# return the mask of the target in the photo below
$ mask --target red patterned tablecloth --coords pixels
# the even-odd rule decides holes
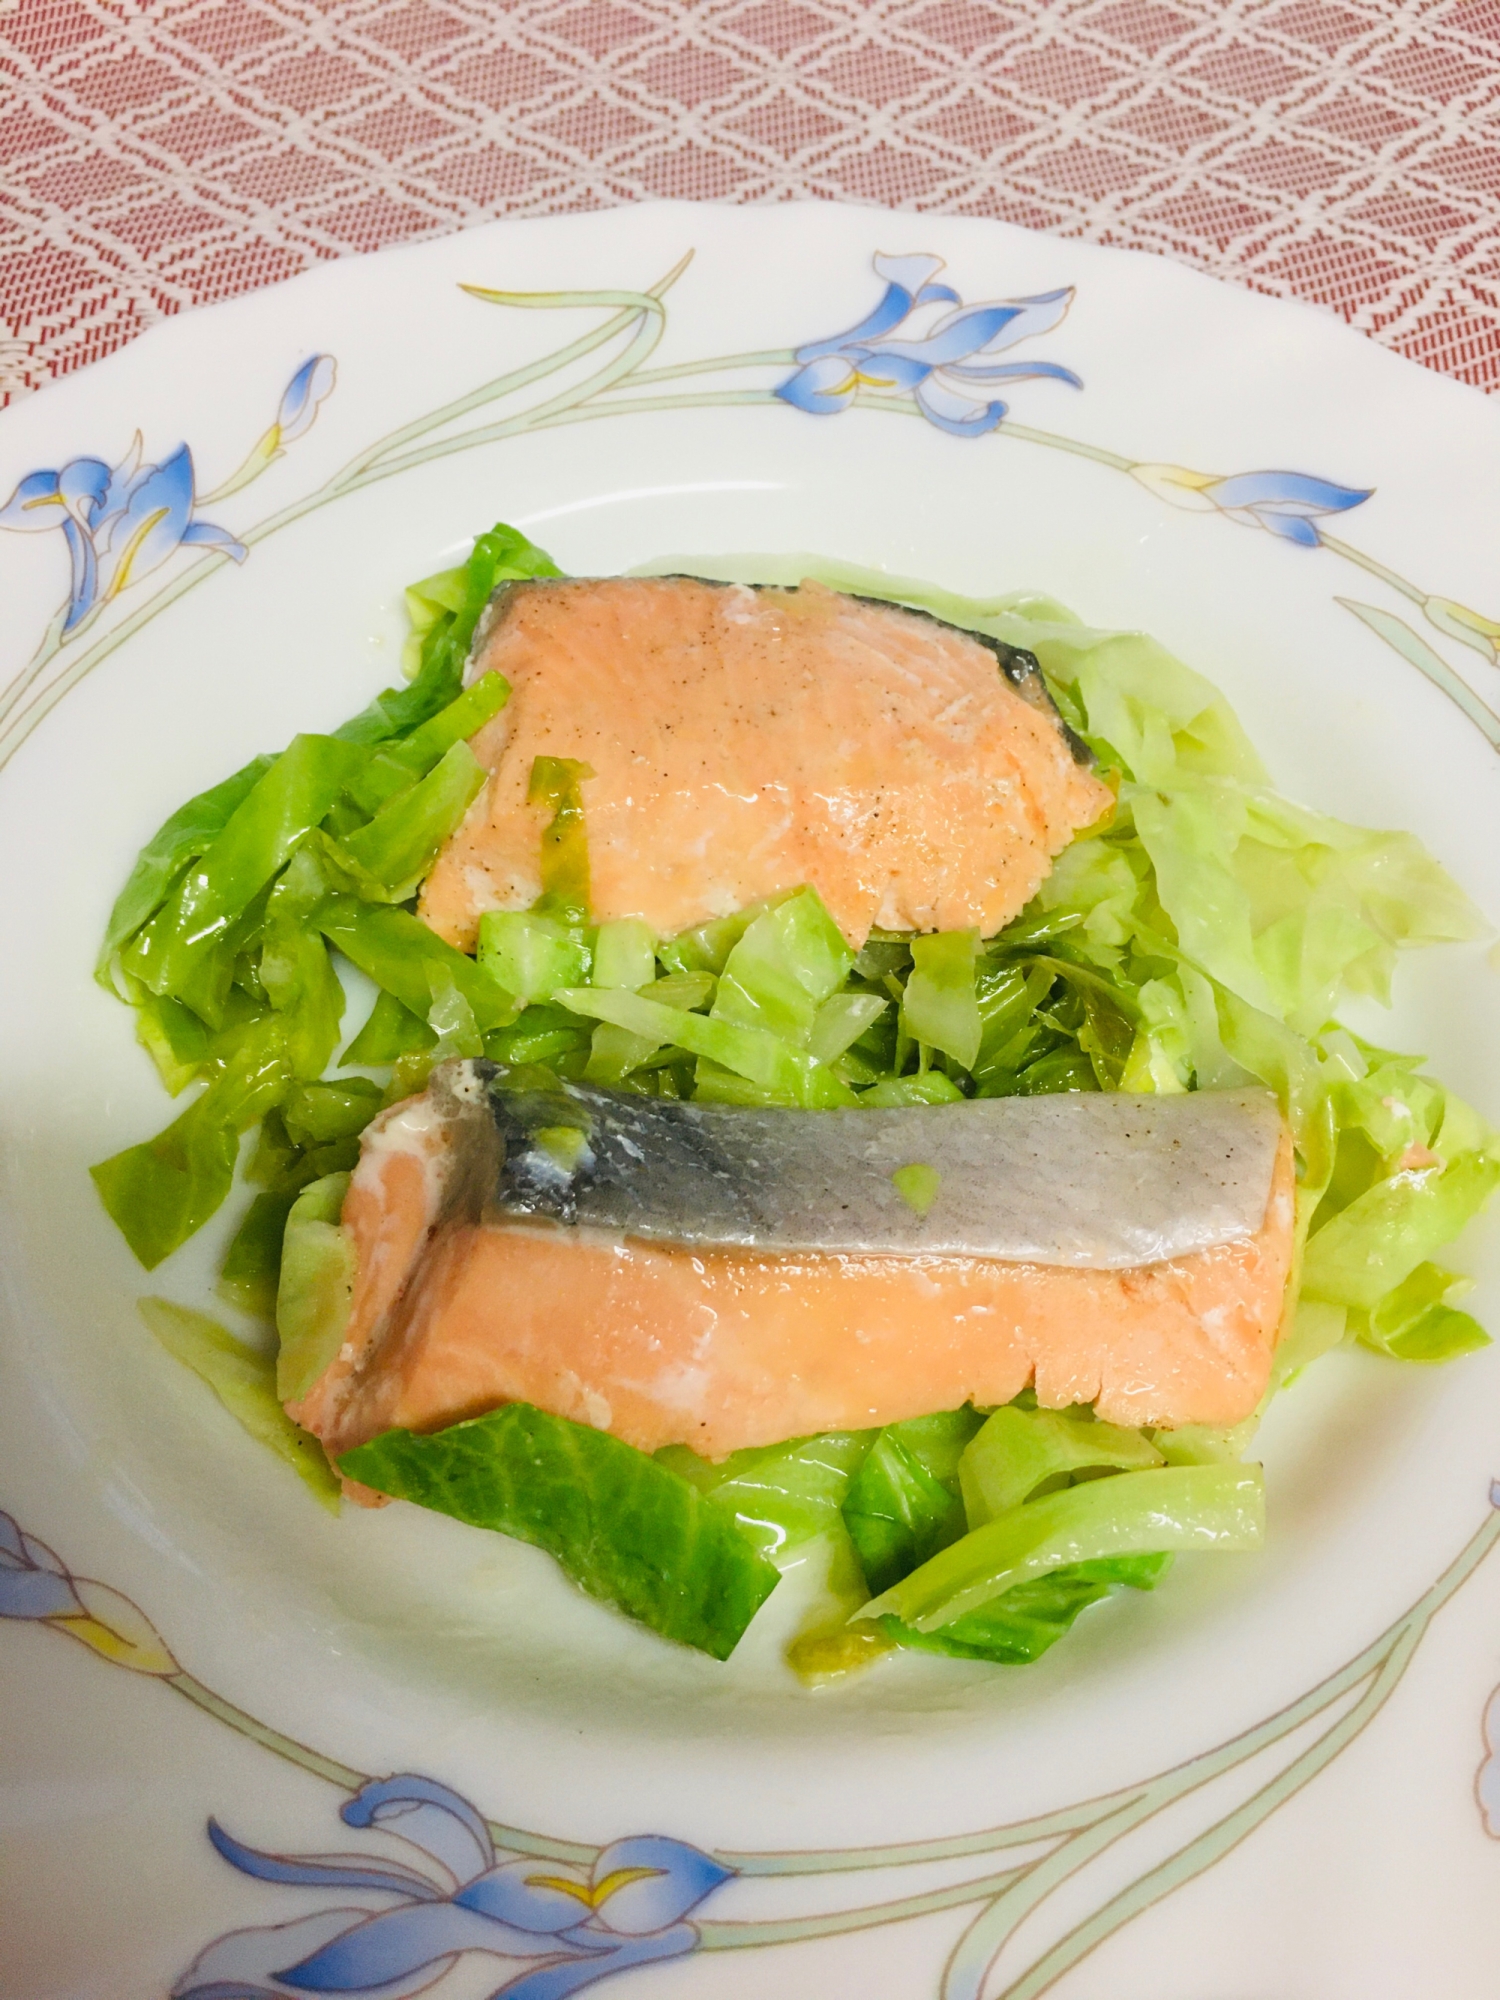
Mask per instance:
[[[1069,236],[1154,250],[1258,289],[1317,302],[1398,351],[1485,388],[1500,387],[1500,0],[822,0],[0,0],[0,390],[10,399],[112,351],[159,317],[287,277],[312,263],[510,215],[544,215],[662,196],[765,203],[806,196],[1001,218]]]

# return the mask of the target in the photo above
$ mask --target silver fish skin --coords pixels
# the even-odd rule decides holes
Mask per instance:
[[[1165,1261],[1254,1236],[1264,1225],[1283,1124],[1276,1099],[1266,1090],[1213,1090],[1170,1096],[1080,1092],[878,1110],[770,1110],[654,1099],[563,1081],[548,1071],[470,1060],[442,1065],[428,1087],[456,1126],[464,1210],[489,1220],[555,1224],[697,1248],[736,1247],[771,1252],[968,1256],[1081,1268],[1123,1269]],[[895,1188],[893,1173],[920,1162],[939,1175],[933,1206],[919,1216]]]

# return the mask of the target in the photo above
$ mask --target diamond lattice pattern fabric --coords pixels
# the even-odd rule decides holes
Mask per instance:
[[[542,215],[668,196],[743,203],[814,197],[999,218],[1074,237],[1153,250],[1265,291],[1317,302],[1410,357],[1489,389],[1500,385],[1500,0],[800,0],[0,0],[0,390],[13,397],[112,351],[159,317],[277,280],[322,260],[512,215]]]

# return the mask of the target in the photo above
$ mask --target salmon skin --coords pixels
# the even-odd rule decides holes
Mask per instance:
[[[655,1240],[583,1219],[590,1200],[634,1200],[651,1176],[610,1178],[613,1146],[641,1145],[641,1127],[590,1128],[607,1169],[578,1171],[579,1098],[565,1094],[538,1108],[491,1087],[497,1072],[477,1062],[443,1065],[422,1095],[388,1110],[367,1129],[342,1215],[356,1271],[343,1344],[307,1395],[287,1410],[335,1456],[389,1429],[434,1430],[516,1400],[609,1431],[645,1452],[680,1442],[709,1458],[826,1430],[872,1427],[964,1404],[1001,1405],[1031,1385],[1044,1408],[1091,1403],[1101,1418],[1127,1426],[1232,1425],[1252,1413],[1266,1389],[1291,1271],[1295,1188],[1290,1134],[1278,1122],[1266,1172],[1267,1110],[1256,1092],[1173,1118],[1229,1116],[1245,1145],[1242,1222],[1255,1226],[1156,1261],[1094,1266],[936,1250],[775,1249],[753,1244]],[[538,1137],[556,1175],[533,1166],[502,1173],[512,1148],[524,1162]],[[1056,1120],[1060,1099],[1029,1099],[1008,1116]],[[675,1209],[680,1162],[673,1160],[653,1198]],[[1222,1197],[1204,1173],[1197,1184],[1211,1209]],[[865,1111],[873,1139],[893,1114]],[[955,1117],[985,1117],[985,1105],[951,1106]],[[1167,1121],[1151,1128],[1151,1145],[1172,1139]],[[724,1228],[748,1226],[729,1202]],[[727,1117],[757,1119],[738,1107],[712,1107]]]
[[[495,1219],[532,1219],[687,1245],[895,1254],[958,1254],[1100,1269],[1130,1268],[1253,1236],[1264,1220],[1282,1127],[1276,1100],[1267,1090],[1209,1091],[1173,1096],[1094,1092],[867,1110],[760,1109],[649,1098],[565,1081],[549,1071],[475,1060],[450,1067],[438,1084],[459,1124],[453,1144],[495,1157],[484,1211]],[[918,1161],[939,1174],[937,1198],[921,1215],[898,1194],[892,1175]]]
[[[992,936],[1023,909],[1073,835],[1108,812],[1114,798],[1054,705],[1033,656],[918,610],[835,592],[811,581],[791,590],[670,577],[522,581],[501,586],[475,635],[471,671],[500,671],[512,685],[510,702],[470,740],[490,778],[427,878],[419,913],[446,941],[470,950],[485,910],[528,908],[540,891],[539,850],[546,809],[527,802],[530,771],[537,755],[577,758],[594,772],[581,786],[588,827],[594,917],[642,919],[663,936],[733,913],[776,893],[811,882],[847,940],[857,948],[875,926],[903,932],[973,928]]]

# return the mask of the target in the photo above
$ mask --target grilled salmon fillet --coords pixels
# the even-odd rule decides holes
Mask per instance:
[[[958,1254],[891,1255],[677,1245],[496,1212],[493,1201],[495,1149],[474,1066],[456,1064],[420,1097],[386,1113],[368,1130],[342,1215],[357,1270],[343,1348],[291,1415],[337,1455],[392,1427],[430,1431],[517,1399],[608,1431],[647,1452],[678,1442],[709,1458],[824,1430],[875,1426],[962,1404],[1001,1405],[1031,1383],[1046,1408],[1092,1402],[1101,1418],[1124,1425],[1234,1424],[1251,1413],[1266,1389],[1293,1257],[1294,1177],[1290,1134],[1267,1150],[1262,1214],[1235,1236],[1163,1261],[1106,1269]]]
[[[839,594],[817,584],[759,589],[672,577],[526,582],[498,592],[474,650],[473,671],[499,670],[513,687],[509,704],[471,740],[490,777],[427,880],[419,913],[444,940],[470,950],[485,910],[527,908],[537,896],[543,809],[526,803],[529,775],[538,754],[582,759],[596,774],[583,783],[595,918],[641,917],[662,936],[735,911],[777,891],[812,883],[850,944],[860,946],[871,929],[999,931],[1029,901],[1062,848],[1113,801],[1055,710],[1032,656],[945,624],[923,613]]]

